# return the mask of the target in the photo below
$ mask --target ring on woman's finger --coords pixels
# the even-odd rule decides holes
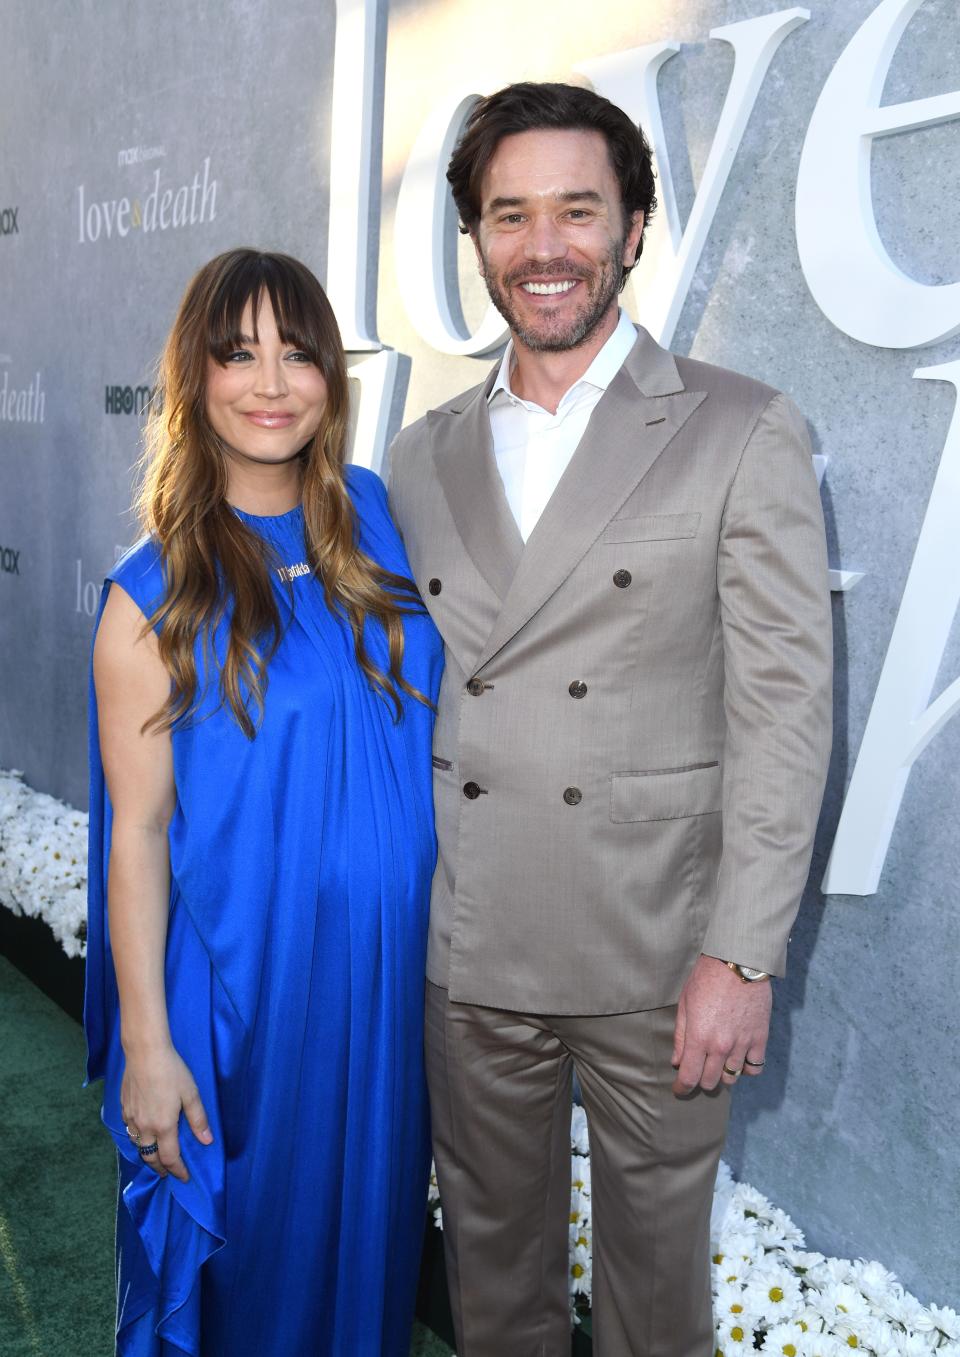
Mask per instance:
[[[139,1144],[141,1137],[141,1133],[136,1129],[126,1125],[125,1129],[128,1136]]]
[[[138,1146],[138,1153],[142,1158],[151,1155],[158,1153],[158,1142],[155,1141],[150,1144]]]
[[[755,1069],[763,1068],[765,1064],[765,1060],[755,1061],[745,1058],[744,1063],[745,1065]]]
[[[723,1066],[723,1072],[731,1078],[738,1078],[741,1073],[741,1069],[730,1069],[725,1063]]]

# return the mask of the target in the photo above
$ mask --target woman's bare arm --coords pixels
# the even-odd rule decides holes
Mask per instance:
[[[170,682],[153,631],[144,632],[144,616],[120,586],[111,586],[94,647],[94,679],[98,708],[101,756],[113,808],[113,826],[108,872],[108,904],[111,944],[120,1000],[121,1037],[127,1064],[120,1097],[126,1122],[139,1132],[143,1145],[158,1141],[160,1151],[144,1160],[162,1174],[168,1171],[185,1181],[189,1178],[179,1150],[178,1125],[181,1106],[196,1137],[207,1144],[212,1138],[192,1075],[172,1045],[163,977],[170,889],[170,864],[167,832],[176,802],[170,732],[143,731],[144,724],[165,704]]]

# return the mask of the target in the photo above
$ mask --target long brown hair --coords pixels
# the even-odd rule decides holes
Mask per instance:
[[[255,323],[261,297],[268,295],[282,341],[303,351],[320,370],[328,395],[317,433],[300,453],[307,557],[314,574],[321,580],[328,607],[341,610],[351,626],[358,665],[372,684],[393,704],[397,720],[402,710],[398,689],[424,702],[429,701],[402,678],[403,616],[422,607],[414,583],[381,568],[356,548],[356,517],[344,483],[343,467],[349,404],[346,363],[336,319],[318,280],[301,262],[282,254],[234,248],[201,267],[188,286],[160,360],[156,393],[147,425],[143,480],[137,503],[141,527],[160,544],[166,593],[147,625],[158,626],[160,655],[172,678],[170,699],[146,725],[166,730],[195,712],[201,698],[194,646],[200,637],[208,671],[213,667],[213,636],[229,612],[229,633],[219,675],[220,701],[227,703],[245,734],[252,739],[262,716],[269,661],[281,639],[282,626],[261,539],[232,509],[226,498],[227,474],[223,448],[206,415],[206,375],[209,358],[222,362],[242,344],[242,316],[250,301]],[[389,671],[385,674],[372,663],[362,642],[365,617],[380,621],[388,641]]]

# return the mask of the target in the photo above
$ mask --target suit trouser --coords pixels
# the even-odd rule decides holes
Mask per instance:
[[[445,989],[427,983],[426,1053],[437,1175],[443,1212],[445,1255],[459,1357],[569,1357],[568,1240],[571,1184],[569,1135],[574,1068],[579,1079],[590,1132],[593,1227],[593,1350],[597,1357],[712,1357],[714,1349],[709,1264],[709,1226],[714,1182],[726,1128],[729,1100],[726,1087],[680,1100],[672,1094],[671,1054],[676,1007],[602,1016],[542,1016],[451,1002]]]

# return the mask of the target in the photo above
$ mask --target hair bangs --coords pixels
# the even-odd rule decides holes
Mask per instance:
[[[259,343],[258,316],[265,298],[269,300],[282,342],[305,352],[314,363],[320,364],[327,347],[324,336],[316,322],[317,298],[311,294],[319,290],[316,284],[311,289],[312,276],[296,267],[296,261],[252,252],[244,252],[224,274],[210,302],[207,325],[207,344],[210,355],[222,364],[230,354],[251,340]],[[249,303],[252,312],[252,334],[244,326],[244,314]]]
[[[260,263],[262,257],[250,252],[243,252],[221,276],[209,301],[207,311],[207,344],[210,355],[222,364],[230,353],[241,347],[244,341],[243,316],[249,302],[253,315],[253,334],[245,337],[257,341],[257,312],[265,281],[263,268]]]
[[[283,343],[304,352],[319,367],[324,368],[330,338],[323,335],[317,322],[318,312],[317,298],[305,289],[303,280],[294,278],[286,269],[270,269],[263,285],[270,302],[279,334]]]

